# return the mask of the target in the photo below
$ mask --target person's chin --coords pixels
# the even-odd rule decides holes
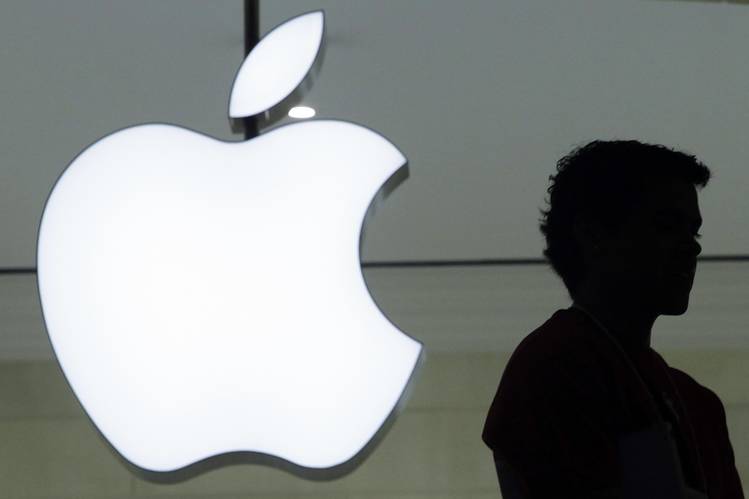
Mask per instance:
[[[683,315],[688,310],[689,300],[689,294],[687,293],[680,296],[675,296],[671,299],[661,305],[661,315]]]

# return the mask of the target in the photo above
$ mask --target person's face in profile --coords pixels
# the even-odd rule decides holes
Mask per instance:
[[[637,310],[649,313],[653,319],[659,315],[680,315],[686,312],[694,276],[693,272],[697,257],[702,248],[695,238],[702,221],[699,210],[695,186],[684,182],[673,182],[666,185],[652,184],[643,201],[633,212],[629,219],[618,233],[608,238],[585,238],[585,251],[590,271],[588,293],[596,293],[600,299],[616,300],[622,304],[637,306]],[[592,242],[598,239],[601,249],[596,255],[592,249]]]

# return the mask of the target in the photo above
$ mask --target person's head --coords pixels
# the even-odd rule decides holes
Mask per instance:
[[[638,295],[637,301],[651,303],[656,313],[675,315],[685,312],[692,283],[691,278],[683,282],[672,273],[693,267],[702,248],[696,240],[701,218],[697,202],[696,187],[704,188],[711,177],[711,171],[693,156],[666,147],[630,141],[594,141],[575,149],[557,162],[557,176],[550,176],[550,208],[542,213],[540,229],[546,239],[547,247],[543,252],[554,270],[562,279],[572,299],[576,299],[580,290],[602,289],[624,296]]]

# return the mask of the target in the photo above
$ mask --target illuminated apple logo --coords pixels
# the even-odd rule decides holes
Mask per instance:
[[[81,152],[65,170],[50,193],[40,222],[37,253],[39,293],[46,327],[59,364],[78,399],[102,435],[132,465],[151,472],[175,471],[216,455],[239,453],[262,455],[306,469],[333,468],[354,458],[398,411],[422,354],[422,345],[389,322],[371,298],[360,270],[360,240],[364,222],[375,202],[407,176],[406,157],[384,137],[358,124],[324,119],[279,126],[247,142],[225,142],[170,124],[146,124],[127,128],[103,137]],[[295,17],[271,31],[246,58],[236,77],[230,101],[230,115],[234,118],[266,112],[291,95],[320,56],[324,31],[322,10]]]

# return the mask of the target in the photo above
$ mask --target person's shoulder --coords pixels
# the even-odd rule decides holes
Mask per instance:
[[[510,357],[505,369],[505,375],[512,373],[533,378],[543,377],[547,370],[543,366],[566,364],[580,358],[581,345],[586,339],[580,330],[584,325],[579,314],[573,309],[558,309],[545,322],[532,331],[521,340]]]
[[[575,315],[568,309],[559,309],[552,314],[546,321],[528,334],[518,345],[514,351],[519,355],[525,355],[542,356],[551,355],[564,349],[564,346],[569,344],[570,336],[575,333]]]
[[[689,374],[675,367],[668,366],[669,372],[680,393],[689,398],[694,400],[696,403],[708,406],[712,409],[722,411],[724,406],[718,395],[711,389],[698,382]]]
[[[554,360],[559,354],[558,348],[561,343],[560,338],[569,328],[567,323],[569,319],[563,310],[557,310],[547,320],[524,337],[517,345],[504,368],[498,388],[488,413],[482,435],[484,442],[493,449],[505,438],[511,438],[507,432],[509,422],[522,425],[530,423],[548,398],[546,394],[550,391],[558,392],[562,381],[560,377],[555,375]]]

